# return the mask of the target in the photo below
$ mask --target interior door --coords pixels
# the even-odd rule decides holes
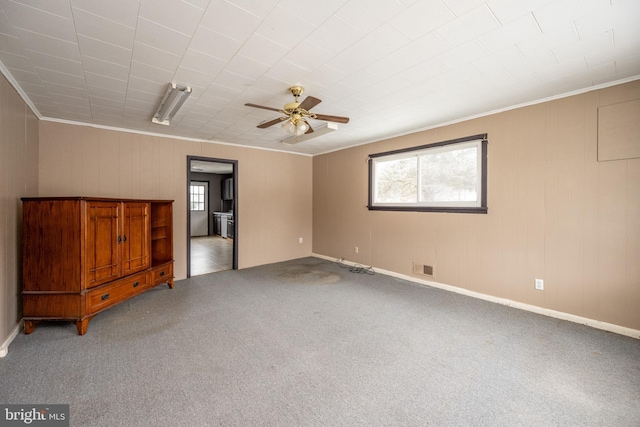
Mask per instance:
[[[208,234],[209,196],[208,182],[204,181],[190,181],[190,237],[201,236],[207,236]]]

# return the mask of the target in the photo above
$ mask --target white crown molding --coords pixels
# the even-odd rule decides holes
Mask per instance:
[[[573,91],[536,100],[457,119],[409,131],[391,135],[376,139],[370,139],[348,147],[339,148],[315,154],[299,153],[285,150],[257,147],[205,139],[176,136],[110,126],[45,117],[40,113],[1,61],[0,62],[0,71],[34,113],[40,120],[70,124],[131,133],[197,142],[205,142],[237,147],[305,156],[312,157],[331,153],[381,141],[426,131],[500,113],[569,97],[626,83],[640,79],[640,75],[637,75],[614,81],[600,84]]]
[[[158,137],[175,139],[196,142],[201,142],[217,144],[255,150],[276,152],[309,157],[314,156],[310,154],[275,149],[250,146],[211,140],[178,136],[124,128],[69,120],[46,117],[41,114],[2,62],[0,60],[0,71],[7,80],[13,87],[22,99],[37,117],[40,120],[44,121],[83,126],[101,129]]]
[[[13,87],[22,99],[29,107],[32,111],[39,119],[44,118],[17,82],[9,71],[0,60],[0,71],[3,75]]]
[[[640,74],[634,76],[581,89],[528,102],[502,108],[483,113],[478,114],[440,123],[426,127],[387,136],[381,139],[369,140],[347,147],[327,151],[315,154],[317,156],[352,148],[360,146],[413,134],[439,128],[488,116],[521,108],[561,99],[619,85],[640,79]]]
[[[304,153],[300,153],[269,148],[258,147],[212,140],[171,135],[131,129],[117,127],[69,120],[63,119],[58,119],[47,117],[43,117],[39,120],[50,122],[74,125],[121,132],[137,134],[149,136],[188,141],[195,142],[201,142],[235,147],[263,151],[269,151],[308,157],[312,157],[313,155]]]

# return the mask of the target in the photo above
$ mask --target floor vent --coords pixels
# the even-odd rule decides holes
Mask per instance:
[[[432,277],[434,276],[434,267],[432,266],[414,262],[413,265],[413,272],[416,274],[424,275]]]

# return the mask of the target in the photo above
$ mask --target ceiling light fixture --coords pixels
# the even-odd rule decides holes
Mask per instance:
[[[289,133],[298,136],[305,134],[310,128],[308,124],[301,115],[297,113],[293,113],[290,118],[283,122],[281,126]]]
[[[311,133],[306,133],[298,134],[282,140],[283,143],[291,145],[299,143],[334,131],[338,129],[338,124],[331,122],[327,122],[318,127]]]
[[[185,86],[179,86],[175,83],[171,83],[168,88],[157,111],[152,119],[153,124],[154,123],[170,126],[170,121],[184,103],[192,91],[191,87]]]

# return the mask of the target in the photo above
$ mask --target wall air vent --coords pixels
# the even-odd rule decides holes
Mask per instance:
[[[413,262],[413,273],[427,276],[434,277],[434,267],[430,265],[423,264],[415,262]]]

